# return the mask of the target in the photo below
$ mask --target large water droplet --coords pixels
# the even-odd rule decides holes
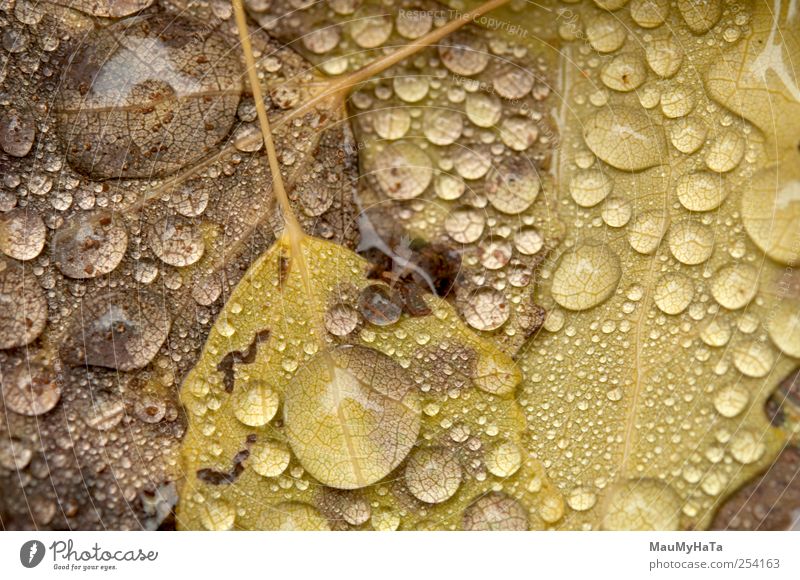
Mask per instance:
[[[423,448],[415,451],[411,454],[405,469],[404,478],[409,491],[419,500],[428,503],[435,504],[445,501],[454,495],[460,486],[462,475],[461,467],[452,452],[444,448]]]
[[[485,183],[485,191],[490,203],[499,211],[509,214],[518,214],[528,209],[538,196],[541,186],[541,182],[536,169],[529,160],[522,157],[514,156],[491,168]]]
[[[553,277],[551,293],[558,304],[570,310],[584,310],[594,307],[608,299],[615,291],[621,275],[620,259],[611,249],[604,245],[584,244],[563,255]]]
[[[643,479],[641,480],[630,480],[614,487],[611,493],[603,520],[603,528],[607,530],[679,530],[680,516],[683,503],[678,495],[670,486],[653,479]]]
[[[482,72],[489,63],[489,54],[487,45],[482,39],[466,31],[459,31],[445,38],[441,43],[438,50],[440,58],[447,69],[456,74],[464,76],[471,76]]]
[[[54,234],[52,242],[53,260],[60,271],[66,276],[79,279],[92,278],[109,273],[117,267],[124,256],[128,241],[126,230],[121,218],[106,210],[97,210],[89,212],[75,214]]]
[[[720,305],[731,310],[743,308],[754,298],[758,290],[758,271],[755,267],[745,264],[734,264],[723,267],[717,271],[711,282],[711,293]]]
[[[23,261],[35,258],[42,252],[46,237],[46,229],[43,221],[39,214],[32,208],[16,208],[0,215],[0,251],[12,258]]]
[[[529,527],[527,510],[518,502],[514,499],[501,492],[491,492],[475,500],[464,512],[462,518],[462,526],[464,530],[471,531],[525,531]]]
[[[241,72],[238,56],[222,35],[196,21],[172,15],[155,14],[127,19],[98,29],[83,41],[77,53],[71,58],[61,86],[57,105],[58,129],[66,145],[67,157],[71,165],[79,171],[97,178],[134,177],[148,178],[167,174],[208,155],[229,132],[235,120],[241,89]]]
[[[660,164],[666,156],[664,139],[660,127],[656,126],[645,113],[637,109],[619,107],[603,109],[587,120],[584,127],[584,136],[586,144],[597,157],[616,168],[627,171],[638,171]]]
[[[284,411],[288,439],[292,449],[306,470],[324,484],[343,489],[364,487],[385,477],[407,456],[416,441],[420,425],[419,405],[413,382],[402,367],[387,356],[375,350],[358,346],[338,348],[318,354],[298,372],[286,388]]]
[[[421,149],[413,144],[405,142],[391,143],[377,155],[374,162],[375,170],[375,177],[382,192],[387,196],[393,199],[402,200],[412,199],[423,193],[430,183],[433,177],[433,165],[429,156]]]

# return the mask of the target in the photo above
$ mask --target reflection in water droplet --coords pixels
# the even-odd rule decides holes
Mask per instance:
[[[245,425],[253,427],[261,427],[270,422],[276,414],[280,403],[279,395],[267,385],[260,381],[236,381],[234,387],[235,391],[231,402],[234,414],[239,421]]]
[[[337,303],[327,310],[324,317],[325,326],[328,331],[335,336],[345,336],[351,333],[356,327],[358,323],[358,312],[349,305],[341,303]]]
[[[603,220],[608,226],[616,228],[624,227],[630,220],[632,213],[632,209],[630,203],[626,200],[620,197],[611,197],[605,203],[601,211],[601,216]]]
[[[393,108],[380,109],[372,113],[372,125],[377,135],[383,139],[394,140],[401,138],[407,133],[411,125],[411,117],[407,110],[403,108],[395,107]]]
[[[496,95],[479,92],[467,95],[465,107],[466,114],[469,120],[477,126],[486,128],[494,126],[500,120],[502,112],[502,105],[500,100]]]
[[[664,39],[658,39],[648,43],[645,48],[646,59],[651,69],[659,76],[663,78],[668,78],[673,76],[679,70],[683,60],[683,52],[680,46],[672,35]]]
[[[483,287],[470,293],[460,306],[465,320],[469,325],[478,330],[487,331],[497,329],[507,321],[510,314],[510,306],[504,295],[500,291],[487,287]]]
[[[148,244],[156,256],[165,263],[177,267],[184,267],[194,264],[203,256],[205,249],[204,241],[200,230],[194,226],[192,222],[179,216],[165,216],[149,229],[147,238]]]
[[[737,167],[744,156],[746,148],[746,143],[744,138],[738,130],[730,129],[721,132],[706,150],[705,159],[706,164],[709,169],[718,173],[723,173],[731,171]]]
[[[708,128],[704,121],[699,118],[690,116],[678,120],[671,124],[669,128],[669,135],[670,141],[675,148],[679,151],[686,154],[692,154],[701,148],[706,140]]]
[[[622,92],[627,92],[637,89],[645,80],[647,75],[647,71],[644,63],[640,57],[633,53],[626,53],[616,57],[603,67],[600,76],[603,83],[610,89]]]
[[[730,442],[729,447],[731,454],[735,460],[745,465],[753,463],[762,458],[766,450],[766,446],[760,435],[748,429],[739,429],[733,436]]]
[[[750,181],[742,196],[742,220],[748,234],[755,244],[771,258],[781,263],[791,265],[796,264],[800,258],[800,230],[797,226],[800,221],[800,179],[778,182],[779,176],[774,169],[767,169],[759,173]]]
[[[463,122],[461,113],[459,112],[447,109],[430,108],[425,111],[424,117],[423,130],[425,135],[428,140],[435,145],[444,146],[452,144],[460,137],[463,130]]]
[[[472,208],[464,207],[450,213],[445,220],[445,228],[450,237],[457,242],[467,244],[478,240],[482,234],[485,226],[486,219],[484,213]]]
[[[11,370],[4,373],[2,383],[2,397],[6,409],[18,414],[28,416],[37,416],[46,413],[54,408],[61,398],[61,390],[54,374],[51,369],[44,365],[35,361],[15,365]]]
[[[585,511],[591,509],[596,504],[597,498],[596,494],[590,489],[583,487],[577,487],[571,491],[567,497],[567,502],[570,508],[576,511]]]

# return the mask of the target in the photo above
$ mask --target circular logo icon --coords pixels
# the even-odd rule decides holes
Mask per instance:
[[[33,568],[40,564],[44,557],[46,549],[43,543],[37,540],[30,540],[23,544],[20,550],[20,560],[23,566],[27,568]]]

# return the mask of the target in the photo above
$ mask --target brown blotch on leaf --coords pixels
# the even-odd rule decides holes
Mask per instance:
[[[257,333],[245,351],[232,351],[225,355],[221,361],[217,364],[217,370],[223,374],[223,383],[225,391],[229,393],[233,392],[234,382],[235,382],[234,367],[235,364],[249,364],[254,362],[258,345],[268,339],[271,332],[267,329]]]

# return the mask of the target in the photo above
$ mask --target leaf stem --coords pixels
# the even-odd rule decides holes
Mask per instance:
[[[287,234],[291,240],[296,242],[302,239],[305,235],[290,204],[289,198],[282,177],[276,148],[273,139],[269,121],[264,102],[261,86],[258,78],[242,0],[233,0],[235,18],[244,56],[246,69],[252,92],[273,180],[273,189],[282,212]]]

